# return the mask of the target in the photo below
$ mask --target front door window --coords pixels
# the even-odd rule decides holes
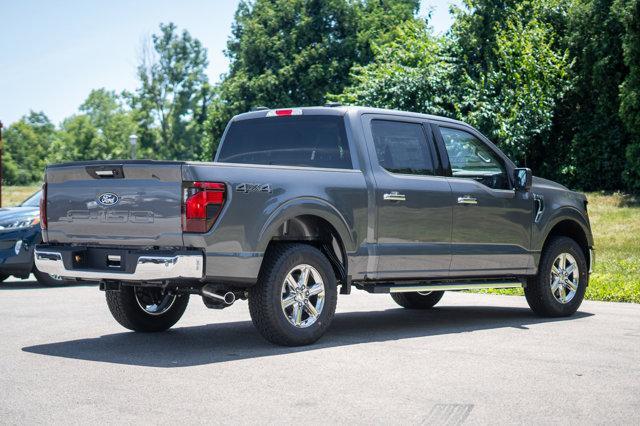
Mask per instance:
[[[493,151],[477,138],[468,132],[456,129],[441,127],[441,133],[447,152],[451,166],[453,176],[456,177],[473,179],[493,189],[510,189],[507,175],[506,168],[502,161]]]

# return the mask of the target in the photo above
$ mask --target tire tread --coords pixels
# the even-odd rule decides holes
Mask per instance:
[[[106,291],[106,299],[108,307],[112,315],[117,322],[124,327],[130,330],[140,332],[154,332],[165,331],[177,323],[184,313],[189,301],[189,295],[179,295],[171,308],[162,315],[152,316],[144,313],[135,300],[134,287],[130,286],[122,286],[120,291]]]
[[[552,238],[546,246],[543,252],[539,262],[538,274],[528,279],[527,284],[524,290],[526,300],[531,309],[536,315],[544,317],[557,317],[570,316],[577,310],[581,303],[588,284],[588,274],[584,280],[582,274],[586,274],[586,260],[581,248],[573,239],[563,236],[557,236]],[[549,284],[547,278],[547,267],[548,263],[553,261],[559,252],[568,250],[573,250],[581,272],[578,291],[571,302],[565,305],[562,305],[550,296]]]
[[[407,309],[429,309],[435,306],[440,301],[444,294],[444,291],[435,291],[427,295],[421,295],[416,292],[398,293],[391,293],[392,299],[399,305]]]
[[[324,255],[316,248],[308,244],[292,243],[282,243],[271,246],[264,260],[257,282],[249,291],[249,309],[253,324],[262,336],[272,343],[284,346],[297,346],[310,344],[319,339],[329,325],[334,316],[337,294],[335,278],[331,265]],[[274,286],[281,286],[278,275],[283,265],[292,255],[305,255],[315,257],[322,260],[324,273],[329,276],[329,280],[325,279],[325,303],[322,314],[328,313],[323,323],[318,322],[311,326],[315,331],[302,332],[298,331],[296,336],[281,325],[281,319],[282,313],[273,301]]]

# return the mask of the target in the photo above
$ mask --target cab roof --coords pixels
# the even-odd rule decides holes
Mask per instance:
[[[294,107],[271,109],[261,109],[240,114],[233,117],[232,121],[261,118],[269,116],[308,115],[337,115],[341,116],[348,115],[353,115],[357,116],[365,114],[375,114],[408,117],[454,123],[462,125],[468,125],[460,121],[440,116],[389,109],[358,106],[340,106],[323,106],[301,107]]]

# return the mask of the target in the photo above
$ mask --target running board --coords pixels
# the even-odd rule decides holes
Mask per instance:
[[[365,284],[354,284],[358,288],[364,290],[370,293],[389,293],[412,292],[446,291],[457,290],[497,289],[512,288],[519,288],[523,287],[523,281],[512,279],[514,280],[486,280],[439,282],[428,282],[411,284],[393,283]]]

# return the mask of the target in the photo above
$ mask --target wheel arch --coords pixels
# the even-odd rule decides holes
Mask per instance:
[[[315,245],[325,254],[331,263],[338,279],[344,282],[347,280],[348,262],[347,251],[353,251],[355,246],[355,238],[347,221],[341,213],[330,204],[323,200],[311,198],[302,198],[292,200],[279,208],[270,216],[260,233],[258,249],[266,253],[273,244],[297,242]]]
[[[549,228],[545,236],[541,250],[541,254],[544,251],[553,237],[562,236],[573,239],[581,247],[588,265],[591,264],[590,253],[590,248],[592,247],[591,234],[583,223],[573,218],[563,217],[565,218],[558,218]]]

